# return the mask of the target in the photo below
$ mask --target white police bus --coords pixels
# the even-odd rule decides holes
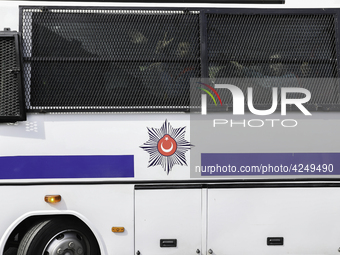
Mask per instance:
[[[223,0],[219,1],[138,2],[0,1],[0,57],[0,254],[77,255],[132,255],[213,254],[217,255],[274,254],[338,254],[340,250],[340,159],[339,119],[340,23],[340,3],[336,0],[313,1],[293,0]]]

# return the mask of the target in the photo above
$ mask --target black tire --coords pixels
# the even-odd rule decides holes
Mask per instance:
[[[5,251],[4,255],[17,255],[18,248],[12,247],[9,248]]]
[[[17,255],[59,255],[66,254],[89,255],[100,255],[100,250],[97,242],[94,236],[88,227],[77,221],[73,221],[69,219],[55,218],[40,222],[32,227],[25,235],[21,241],[19,246]]]

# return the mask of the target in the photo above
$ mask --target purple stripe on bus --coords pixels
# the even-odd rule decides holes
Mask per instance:
[[[30,179],[53,178],[107,178],[130,177],[134,177],[134,155],[87,155],[85,156],[20,156],[0,157],[0,179]]]

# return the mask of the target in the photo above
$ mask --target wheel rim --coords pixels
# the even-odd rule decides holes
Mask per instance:
[[[66,230],[61,232],[60,232],[50,239],[44,249],[42,255],[84,255],[89,254],[89,245],[88,241],[79,231],[73,230]]]

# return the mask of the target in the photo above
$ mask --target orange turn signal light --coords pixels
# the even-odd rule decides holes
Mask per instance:
[[[112,232],[116,232],[114,233],[120,232],[124,232],[125,231],[124,227],[112,227]]]
[[[45,198],[45,202],[50,203],[59,203],[61,200],[61,196],[59,195],[46,195]]]

